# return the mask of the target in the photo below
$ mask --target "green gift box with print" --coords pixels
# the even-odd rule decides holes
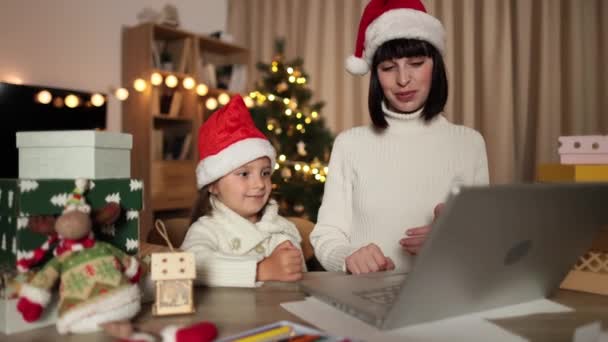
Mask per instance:
[[[30,254],[48,240],[46,235],[34,232],[27,228],[29,219],[34,216],[58,215],[62,213],[68,198],[75,186],[75,181],[68,179],[0,179],[0,332],[9,333],[26,330],[54,323],[54,310],[47,310],[48,316],[35,323],[25,323],[15,307],[20,285],[30,277],[31,273],[18,274],[16,266],[16,259]],[[88,189],[85,193],[85,200],[93,210],[103,208],[107,203],[114,202],[121,206],[121,215],[114,224],[100,227],[94,227],[95,238],[112,244],[129,254],[134,255],[138,252],[139,242],[139,212],[142,208],[143,194],[143,184],[141,180],[123,178],[119,179],[90,179]],[[51,250],[47,254],[52,255]]]

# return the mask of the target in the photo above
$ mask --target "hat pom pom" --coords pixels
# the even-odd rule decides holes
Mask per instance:
[[[346,68],[351,74],[358,75],[362,75],[366,74],[369,70],[369,66],[368,63],[363,59],[352,55],[347,58],[345,62],[346,64]]]

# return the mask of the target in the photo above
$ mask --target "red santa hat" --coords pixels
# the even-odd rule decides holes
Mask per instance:
[[[360,21],[354,55],[349,56],[346,60],[346,69],[351,73],[357,75],[364,75],[369,71],[375,51],[386,41],[403,38],[418,39],[429,42],[443,54],[445,49],[445,29],[438,19],[428,14],[420,0],[371,0],[366,7]]]
[[[270,158],[273,169],[276,157],[276,151],[263,133],[256,128],[249,112],[241,96],[235,95],[227,105],[217,111],[200,127],[198,144],[200,158],[196,169],[197,183],[199,189],[211,183],[247,163],[264,156]]]

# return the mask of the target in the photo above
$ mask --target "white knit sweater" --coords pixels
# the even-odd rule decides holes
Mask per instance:
[[[294,246],[300,248],[301,237],[295,225],[286,219],[278,215],[278,206],[273,199],[269,202],[260,221],[256,223],[252,223],[227,207],[223,203],[211,196],[212,213],[200,218],[190,226],[180,248],[185,251],[194,252],[197,270],[197,282],[210,286],[241,287],[252,287],[262,285],[256,281],[257,271],[257,263],[270,255],[278,245],[287,240],[291,241]]]
[[[461,185],[486,185],[489,181],[486,151],[483,137],[473,129],[449,123],[443,116],[438,116],[427,124],[421,117],[421,111],[411,114],[403,114],[390,111],[383,105],[389,126],[384,132],[376,132],[372,126],[357,127],[341,133],[335,140],[329,165],[329,174],[316,226],[310,236],[316,257],[327,270],[340,271],[344,269],[345,258],[361,247],[371,243],[377,244],[386,256],[391,257],[399,269],[408,270],[411,265],[411,256],[399,245],[399,240],[404,237],[406,229],[431,223],[435,205],[445,201],[451,188]]]

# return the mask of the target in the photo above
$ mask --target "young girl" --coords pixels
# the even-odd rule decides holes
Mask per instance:
[[[335,141],[329,167],[330,173],[325,186],[324,196],[317,223],[310,237],[317,258],[327,270],[345,270],[356,274],[399,268],[408,270],[413,256],[420,250],[430,229],[431,222],[440,211],[442,202],[453,187],[464,185],[484,185],[488,183],[487,157],[483,137],[472,129],[450,123],[441,114],[447,100],[448,86],[443,57],[445,46],[444,29],[440,21],[428,14],[419,0],[371,0],[365,9],[360,22],[355,54],[347,59],[347,69],[354,74],[362,75],[371,70],[368,105],[373,125],[366,127],[357,127],[340,134]]]
[[[305,266],[300,248],[301,237],[293,224],[279,215],[277,203],[269,198],[271,190],[271,175],[274,169],[276,152],[268,140],[255,126],[242,98],[236,95],[227,105],[216,112],[199,129],[199,146],[200,160],[196,170],[199,198],[194,209],[192,223],[181,246],[181,250],[193,252],[196,257],[198,281],[209,286],[254,287],[265,281],[295,281],[300,279]]]

